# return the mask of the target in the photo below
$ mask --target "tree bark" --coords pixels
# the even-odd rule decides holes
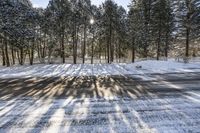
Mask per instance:
[[[106,51],[107,49],[107,55],[106,53],[107,57],[107,62],[109,65],[110,61],[110,43],[109,38],[107,43],[107,47]]]
[[[10,65],[10,63],[8,51],[8,41],[9,40],[5,39],[5,49],[6,63],[7,67],[11,66]]]
[[[22,51],[24,51],[22,46],[20,49],[20,65],[23,65],[24,57],[24,52]]]
[[[30,65],[33,65],[34,53],[35,43],[35,39],[33,39],[33,42],[31,43],[33,43],[31,48],[30,59]]]
[[[12,60],[12,64],[15,65],[15,53],[13,43],[11,49]]]
[[[115,45],[113,44],[112,46],[112,43],[110,45],[110,49],[111,53],[110,51],[111,55],[111,62],[114,62],[114,57]],[[114,41],[114,32],[111,36],[111,42],[112,42],[112,39]],[[114,43],[115,43],[116,42],[114,42]]]
[[[157,48],[157,60],[161,59],[160,58],[160,48],[161,36],[161,29],[159,27],[159,34]]]
[[[189,39],[190,31],[188,27],[186,30],[186,48],[185,55],[187,59],[189,56]]]
[[[161,43],[160,45],[161,41],[161,27],[162,29],[161,24],[161,14],[159,12],[159,24],[158,28],[159,28],[158,34],[158,38],[157,49],[157,60],[159,60],[160,56],[160,47]],[[160,7],[161,7],[161,6],[160,5]]]
[[[111,63],[112,62],[111,55],[112,39],[112,24],[110,19],[110,26],[109,37],[109,41],[108,54],[108,63]]]
[[[64,36],[65,30],[64,26],[60,26],[62,27],[61,31],[62,29],[61,36],[61,53],[62,63],[65,63],[65,48],[64,44],[65,40],[65,34]],[[64,23],[60,24],[63,25],[63,24]]]
[[[19,50],[17,50],[17,58],[20,65],[21,62],[19,52]]]
[[[84,37],[83,50],[82,56],[83,60],[83,65],[85,62],[85,56],[86,46],[86,42],[87,32],[87,28],[86,19],[85,19],[84,32]]]
[[[64,33],[62,33],[62,37],[61,46],[62,60],[62,63],[65,63],[65,53],[64,40]]]
[[[44,35],[44,38],[42,50],[42,57],[45,63],[46,51],[46,42],[47,44],[46,39],[46,32]]]
[[[102,42],[100,38],[99,43],[99,56],[100,62],[101,64],[102,51]]]
[[[2,55],[2,65],[5,66],[6,64],[5,59],[6,61],[5,57],[5,53],[4,50],[5,52],[4,48],[4,44],[2,43],[4,43],[4,39],[2,38],[1,37],[1,41],[2,47],[1,45]]]
[[[133,37],[132,44],[132,63],[136,62],[135,61],[135,39]]]
[[[93,62],[94,56],[94,33],[93,33],[92,46],[92,51],[91,60],[91,64],[93,64],[94,60]]]
[[[118,44],[118,58],[120,59],[118,59],[120,64],[121,60],[121,41],[119,39]]]
[[[4,46],[2,46],[2,65],[5,66],[6,65],[6,61],[4,49]]]
[[[77,27],[76,20],[76,16],[74,16],[74,26],[73,31],[74,29],[73,34],[73,63],[76,64],[77,62]]]
[[[165,57],[168,58],[168,51],[169,45],[169,41],[168,32],[166,35],[165,50]]]
[[[186,5],[188,9],[187,12],[188,10],[187,14],[187,16],[186,20],[187,18],[186,23],[186,42],[185,55],[187,59],[189,56],[189,49],[190,35],[190,18],[192,14],[191,11],[191,5],[192,7],[191,3],[193,3],[191,1],[187,1],[186,4]]]

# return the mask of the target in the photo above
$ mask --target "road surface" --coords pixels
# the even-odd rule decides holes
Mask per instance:
[[[171,73],[169,74],[154,74],[144,75],[149,80],[145,80],[134,75],[107,76],[75,77],[65,77],[43,78],[38,77],[23,79],[0,79],[0,133],[9,132],[18,133],[29,132],[27,133],[50,132],[83,132],[87,133],[92,132],[110,132],[125,133],[130,132],[147,133],[152,132],[171,133],[196,133],[200,132],[200,73]]]

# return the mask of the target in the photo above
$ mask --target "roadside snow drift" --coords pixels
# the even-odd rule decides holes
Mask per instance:
[[[49,77],[68,76],[89,76],[110,75],[141,75],[151,73],[161,73],[182,72],[200,72],[200,63],[187,63],[189,64],[174,62],[176,61],[154,61],[150,60],[148,61],[144,61],[138,62],[131,64],[66,64],[42,65],[24,66],[4,67],[0,67],[0,78],[17,78],[38,77]],[[141,66],[143,68],[137,68],[137,66]]]

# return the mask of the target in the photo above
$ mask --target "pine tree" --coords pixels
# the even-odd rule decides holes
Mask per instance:
[[[167,0],[155,0],[152,7],[152,32],[154,36],[154,40],[157,46],[156,45],[157,51],[157,55],[156,57],[158,61],[160,57],[162,49],[165,49],[165,56],[167,56],[167,52],[169,41],[169,39],[171,31],[171,23],[172,23],[170,6]]]
[[[103,5],[104,10],[103,19],[104,24],[103,25],[105,29],[104,29],[106,33],[104,34],[106,34],[107,48],[107,63],[109,63],[113,62],[114,58],[114,49],[112,44],[114,32],[115,31],[117,27],[116,28],[116,23],[115,19],[116,21],[117,9],[117,5],[111,0],[106,0],[104,4]]]
[[[176,15],[176,26],[179,36],[179,38],[184,38],[185,40],[185,55],[186,59],[185,61],[187,62],[190,55],[190,42],[196,38],[199,34],[198,35],[199,24],[200,26],[199,22],[200,12],[199,13],[200,4],[199,0],[183,0],[179,1],[174,1],[174,5],[176,8],[176,10],[174,11]],[[193,36],[194,35],[196,36]]]

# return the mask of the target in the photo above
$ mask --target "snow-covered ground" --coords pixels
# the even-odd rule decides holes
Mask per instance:
[[[95,132],[112,133],[134,133],[132,132],[141,133],[198,133],[200,130],[200,99],[192,98],[195,100],[182,96],[184,97],[164,98],[142,99],[138,100],[126,99],[127,98],[121,99],[115,98],[111,100],[101,99],[89,99],[79,100],[77,99],[73,100],[69,98],[64,99],[50,100],[50,99],[45,101],[27,98],[15,99],[7,101],[0,101],[0,133],[37,133],[41,132],[48,133],[65,133],[69,132],[78,133],[91,133]]]
[[[115,75],[143,75],[151,73],[161,73],[182,72],[200,72],[200,62],[196,62],[190,63],[187,64],[178,62],[172,60],[166,61],[162,61],[148,60],[146,61],[142,61],[131,64],[78,64],[58,64],[46,65],[42,64],[30,66],[24,66],[4,67],[0,67],[0,78],[16,78],[37,77],[47,77],[66,76],[84,76]],[[142,68],[136,68],[136,66],[142,66]]]
[[[26,83],[35,82],[36,86],[27,85],[23,84],[23,80],[9,79],[0,79],[1,90],[0,105],[0,133],[67,133],[91,133],[95,132],[110,133],[181,133],[200,133],[200,102],[199,79],[198,73],[176,74],[166,74],[159,78],[163,81],[147,81],[139,80],[138,84],[136,80],[132,79],[128,76],[139,77],[146,79],[153,79],[158,80],[158,76],[153,73],[194,72],[200,72],[200,63],[196,62],[188,64],[180,63],[173,61],[142,61],[132,64],[118,64],[72,65],[67,64],[59,65],[45,65],[23,66],[6,68],[2,67],[0,70],[0,78],[12,78],[39,77],[62,76],[103,75],[126,75],[125,80],[114,80],[118,85],[110,86],[109,81],[101,84],[96,81],[99,88],[94,85],[90,86],[96,89],[76,88],[71,89],[74,95],[58,98],[48,98],[45,94],[50,95],[61,95],[63,92],[68,94],[69,91],[63,91],[62,84],[67,84],[68,82],[64,80],[59,84],[51,84],[46,87],[40,85],[45,82],[30,81]],[[97,93],[101,92],[103,93],[102,89],[110,95],[108,96],[104,95],[100,98],[96,97],[85,98],[87,97],[78,98],[74,97],[79,89],[84,96],[92,90]],[[125,93],[133,96],[132,98],[120,93]],[[41,96],[33,95],[33,94],[45,93]],[[137,69],[136,66],[142,66],[142,69]],[[175,81],[164,81],[168,78]],[[180,77],[182,81],[176,81]],[[71,88],[64,87],[67,90]],[[75,82],[77,80],[69,80]],[[20,94],[27,94],[22,96]]]

